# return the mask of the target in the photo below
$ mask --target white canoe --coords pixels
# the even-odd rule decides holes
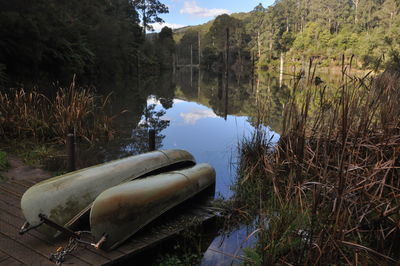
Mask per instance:
[[[104,235],[107,240],[101,244],[100,249],[110,250],[115,248],[143,227],[168,210],[188,199],[215,183],[215,171],[209,164],[200,164],[189,168],[160,174],[127,182],[111,188],[105,191],[98,196],[94,202],[90,212],[90,224],[91,232],[97,243]]]
[[[120,184],[126,182],[172,165],[176,165],[188,163],[193,165],[195,161],[194,157],[188,152],[181,150],[167,150],[147,153],[118,160],[80,170],[46,180],[35,185],[28,189],[24,194],[21,200],[21,207],[23,214],[30,226],[38,226],[41,222],[39,215],[40,213],[60,225],[70,226],[76,221],[85,213],[89,211],[93,202],[101,193],[110,188]],[[49,235],[55,235],[56,231],[46,225],[41,225],[39,230]]]

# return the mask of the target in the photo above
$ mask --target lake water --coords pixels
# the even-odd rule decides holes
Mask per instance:
[[[230,198],[232,194],[230,187],[234,182],[236,165],[238,157],[238,146],[243,139],[251,136],[257,124],[257,111],[261,103],[267,105],[265,109],[267,113],[264,122],[264,127],[270,134],[274,141],[278,141],[281,124],[280,118],[289,93],[291,78],[286,78],[282,84],[277,76],[266,74],[260,75],[255,80],[245,76],[231,75],[228,80],[221,75],[202,73],[195,69],[184,69],[175,74],[170,73],[132,85],[123,85],[114,90],[112,112],[117,113],[123,110],[127,111],[115,120],[116,133],[113,140],[98,146],[95,150],[81,150],[81,167],[147,151],[147,127],[155,127],[157,134],[157,149],[185,149],[194,155],[198,163],[208,163],[214,167],[217,175],[216,188],[216,197]],[[256,240],[254,236],[247,240],[252,228],[242,227],[233,232],[217,236],[211,243],[202,260],[202,265],[229,265],[241,262],[231,256],[240,256],[242,248],[253,245]]]

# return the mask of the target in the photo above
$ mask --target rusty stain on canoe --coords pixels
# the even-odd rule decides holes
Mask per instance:
[[[209,164],[200,164],[195,166],[188,168],[147,177],[127,182],[111,188],[105,191],[98,196],[94,202],[90,212],[90,225],[92,234],[97,242],[103,235],[107,235],[107,240],[102,244],[101,249],[110,250],[115,248],[147,224],[168,210],[188,199],[215,183],[215,171]]]
[[[61,225],[69,226],[81,216],[90,209],[93,202],[98,195],[109,188],[134,179],[170,165],[186,162],[195,163],[194,157],[189,153],[183,150],[167,150],[152,152],[117,160],[83,169],[43,181],[33,186],[26,191],[22,197],[21,202],[21,209],[27,221],[32,226],[38,225],[41,222],[38,214],[43,214],[55,222]],[[47,235],[54,235],[56,232],[47,226],[43,225],[38,229]]]

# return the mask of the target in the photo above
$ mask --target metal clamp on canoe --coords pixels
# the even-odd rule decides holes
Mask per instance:
[[[53,221],[47,218],[46,215],[42,214],[40,214],[38,215],[42,222],[43,223],[57,230],[67,234],[68,235],[75,238],[80,239],[80,235],[77,233],[71,230],[70,229],[60,225]]]
[[[19,232],[20,235],[22,235],[33,229],[40,227],[44,222],[39,223],[38,225],[32,226],[26,221],[21,228]]]
[[[62,226],[53,221],[49,219],[43,214],[39,214],[39,218],[40,218],[42,222],[41,224],[45,224],[59,231],[68,235],[76,240],[77,242],[95,247],[95,248],[99,249],[103,243],[107,240],[107,235],[103,235],[100,240],[96,243],[88,242],[81,239],[81,232],[75,232],[64,226]]]

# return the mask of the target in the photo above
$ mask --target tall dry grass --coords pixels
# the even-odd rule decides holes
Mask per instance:
[[[342,83],[339,89],[333,91],[323,84],[317,85],[299,79],[292,91],[292,96],[285,108],[284,117],[284,131],[278,144],[274,147],[262,136],[249,141],[241,149],[241,161],[237,191],[247,187],[246,183],[252,184],[262,181],[265,187],[255,192],[239,195],[239,201],[246,202],[246,198],[257,203],[252,205],[260,222],[257,232],[259,236],[258,250],[265,264],[308,265],[325,265],[332,264],[395,265],[400,263],[400,156],[400,74],[395,68],[390,68],[375,78],[367,76],[360,78],[349,76],[347,70],[343,67]]]
[[[96,139],[103,138],[109,139],[113,137],[114,132],[112,123],[114,118],[107,115],[106,109],[109,102],[110,95],[103,97],[96,96],[94,92],[89,88],[84,88],[76,87],[74,79],[69,88],[59,88],[54,99],[50,99],[43,94],[35,90],[28,91],[24,89],[10,89],[5,92],[0,90],[0,136],[11,139],[28,137],[38,140],[54,140],[58,142],[64,142],[68,133],[73,132],[79,137],[91,142]]]

